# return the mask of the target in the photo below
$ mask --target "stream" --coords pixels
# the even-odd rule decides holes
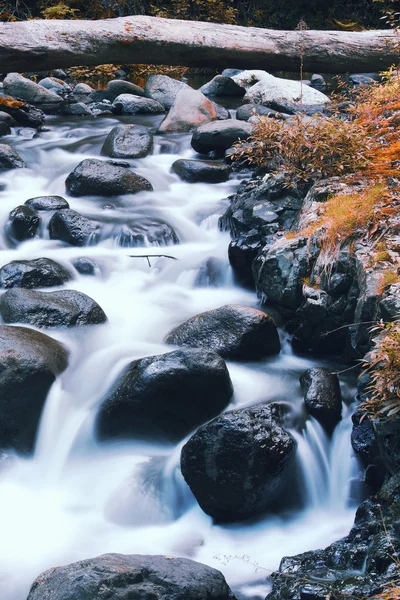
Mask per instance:
[[[25,600],[34,578],[48,568],[109,552],[184,556],[220,569],[238,597],[263,598],[268,591],[267,574],[278,568],[281,557],[323,547],[349,533],[359,499],[357,480],[358,465],[350,446],[352,402],[355,394],[354,383],[349,377],[342,379],[343,418],[330,441],[317,421],[303,418],[299,375],[310,366],[328,364],[314,357],[295,356],[283,334],[281,355],[254,363],[227,362],[235,392],[228,409],[247,406],[263,401],[281,401],[288,405],[297,426],[292,432],[298,444],[294,498],[286,499],[281,509],[251,521],[217,526],[201,511],[180,474],[179,459],[183,441],[177,446],[137,442],[99,444],[94,437],[93,422],[100,402],[124,366],[134,359],[170,351],[163,339],[171,329],[193,315],[231,303],[259,307],[256,294],[235,285],[227,257],[229,234],[218,231],[218,218],[227,207],[227,195],[234,193],[245,174],[233,174],[227,184],[185,184],[169,171],[176,158],[195,158],[188,135],[167,136],[174,143],[166,154],[165,137],[156,135],[154,153],[145,158],[130,161],[136,172],[151,181],[155,191],[114,198],[70,198],[65,195],[65,178],[82,159],[98,157],[106,135],[119,122],[139,123],[156,129],[162,116],[89,119],[47,118],[47,130],[28,140],[16,131],[2,139],[20,154],[30,168],[12,170],[0,175],[0,184],[7,184],[0,194],[0,267],[12,260],[48,257],[64,265],[75,275],[63,288],[78,290],[97,300],[109,319],[106,324],[66,329],[51,329],[47,333],[64,344],[70,352],[70,365],[53,385],[47,398],[33,457],[14,457],[0,472],[0,587],[2,600]],[[12,248],[4,232],[9,212],[29,198],[49,194],[65,196],[73,210],[97,220],[153,217],[169,224],[179,236],[180,245],[166,247],[120,247],[118,237],[104,239],[95,246],[77,248],[49,238],[44,214],[40,236]],[[90,257],[100,266],[95,277],[80,275],[71,265],[77,257]],[[149,259],[129,256],[164,253],[176,257],[177,261],[166,257]]]

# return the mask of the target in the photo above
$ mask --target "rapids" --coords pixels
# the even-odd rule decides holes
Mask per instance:
[[[324,362],[294,355],[284,338],[281,355],[256,363],[227,363],[236,392],[229,408],[276,400],[287,403],[297,426],[293,432],[298,444],[296,477],[289,497],[282,500],[281,510],[249,522],[218,526],[199,509],[179,471],[180,444],[176,447],[131,442],[99,445],[93,436],[93,419],[101,399],[125,364],[134,359],[171,350],[162,341],[171,328],[197,313],[231,303],[259,306],[256,295],[235,285],[227,258],[229,235],[218,230],[218,218],[228,203],[221,201],[236,190],[243,175],[234,175],[228,183],[214,185],[182,183],[169,169],[177,157],[193,158],[189,135],[169,136],[176,144],[176,154],[160,153],[164,137],[156,137],[154,153],[143,159],[130,161],[137,172],[150,180],[155,190],[121,198],[68,198],[63,184],[68,173],[84,158],[98,157],[105,137],[118,120],[112,117],[89,120],[49,117],[47,130],[28,140],[15,131],[2,139],[18,151],[30,168],[12,170],[0,176],[0,224],[0,267],[11,260],[49,257],[71,269],[76,277],[65,286],[85,293],[94,298],[109,316],[107,324],[79,328],[49,330],[49,334],[64,343],[71,352],[70,365],[51,388],[41,422],[35,452],[31,458],[15,456],[0,472],[0,588],[2,600],[25,600],[31,583],[44,569],[108,552],[182,555],[222,570],[233,590],[243,596],[264,597],[268,589],[265,576],[278,567],[281,557],[324,546],[348,533],[353,520],[357,498],[357,463],[350,449],[351,406],[354,390],[351,380],[343,380],[344,418],[330,441],[315,420],[303,421],[299,376],[305,369]],[[149,214],[173,226],[181,243],[167,248],[120,248],[117,239],[107,239],[94,246],[75,248],[50,239],[43,222],[41,236],[11,248],[4,232],[9,212],[33,196],[56,194],[66,197],[74,210],[92,218],[139,218]],[[70,262],[83,255],[96,260],[102,273],[93,278],[75,273]],[[136,122],[156,128],[162,117],[119,118],[119,122]],[[165,253],[179,259],[159,258],[147,259],[128,256]],[[218,266],[212,278],[204,267],[211,257]],[[111,202],[116,210],[102,208]]]

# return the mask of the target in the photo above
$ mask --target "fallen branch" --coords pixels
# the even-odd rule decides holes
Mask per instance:
[[[149,267],[151,267],[151,264],[149,259],[155,257],[159,258],[162,257],[168,258],[174,260],[178,260],[176,257],[168,255],[162,254],[158,254],[152,255],[146,254],[144,255],[128,255],[128,257],[135,258],[146,258],[148,263]]]

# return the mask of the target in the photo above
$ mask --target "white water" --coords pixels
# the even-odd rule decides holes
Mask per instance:
[[[182,244],[164,249],[146,248],[148,253],[166,252],[179,260],[153,259],[150,268],[144,258],[129,258],[126,254],[143,254],[142,248],[119,248],[112,238],[92,247],[74,248],[49,240],[46,233],[11,250],[6,239],[0,234],[0,267],[11,260],[50,257],[71,269],[72,260],[83,255],[92,258],[100,265],[100,277],[75,276],[65,287],[87,293],[101,305],[110,320],[105,324],[82,329],[48,331],[69,348],[72,357],[68,368],[52,387],[45,407],[34,456],[30,459],[18,458],[0,473],[0,600],[25,600],[32,580],[47,568],[108,552],[164,554],[186,556],[222,570],[231,586],[250,596],[264,596],[267,590],[266,575],[278,567],[281,557],[324,546],[348,533],[354,516],[354,506],[349,506],[349,483],[357,468],[350,449],[350,409],[329,442],[320,426],[312,419],[292,433],[298,442],[298,482],[293,482],[298,498],[280,514],[267,515],[251,522],[217,526],[198,508],[179,471],[179,448],[132,442],[112,445],[97,445],[92,432],[93,419],[102,397],[126,363],[136,358],[171,350],[162,341],[171,328],[194,314],[233,302],[257,306],[255,294],[234,286],[227,259],[229,236],[218,231],[216,218],[225,210],[220,200],[236,190],[237,180],[218,185],[184,184],[168,172],[176,156],[156,153],[144,159],[132,161],[137,172],[150,180],[156,191],[118,199],[68,198],[72,209],[92,217],[132,218],[147,214],[162,218],[176,230]],[[50,130],[29,141],[15,134],[3,140],[18,150],[31,168],[9,172],[0,178],[8,186],[0,195],[0,231],[4,231],[9,211],[31,197],[49,194],[65,195],[64,178],[83,158],[99,156],[100,147],[116,119],[100,119],[93,121],[50,122]],[[297,377],[315,362],[294,356],[286,342],[280,357],[249,364],[228,363],[235,390],[231,406],[246,406],[262,401],[282,400],[291,406],[292,413],[301,424],[301,395]],[[200,269],[211,256],[221,263],[219,286],[195,286]],[[192,157],[188,136],[174,136],[180,147],[180,156]],[[154,127],[158,118],[135,120]],[[117,210],[104,212],[102,204],[112,202]],[[344,397],[351,398],[352,390],[343,386]]]

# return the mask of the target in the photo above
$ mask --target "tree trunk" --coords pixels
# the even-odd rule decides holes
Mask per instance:
[[[376,71],[385,69],[399,60],[399,43],[394,32],[390,30],[355,32],[329,31],[281,31],[202,22],[196,22],[141,16],[130,17],[100,20],[33,20],[22,22],[0,23],[0,72],[43,70],[83,65],[114,64],[161,64],[197,67],[235,68],[298,71],[302,60],[304,71],[332,73]]]

